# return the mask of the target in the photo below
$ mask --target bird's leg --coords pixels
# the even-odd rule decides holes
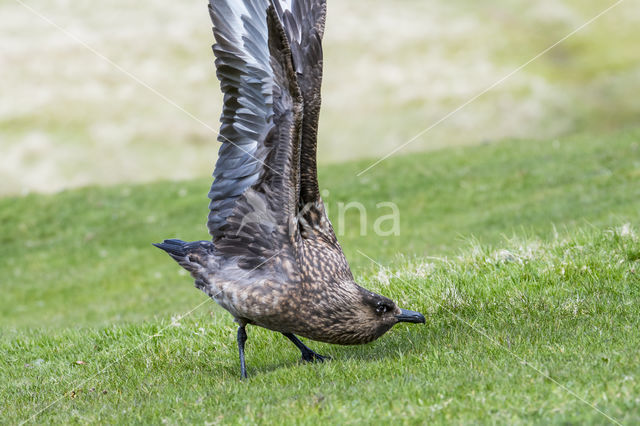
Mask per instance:
[[[237,340],[238,344],[242,378],[247,378],[244,349],[247,338],[246,330],[244,325],[238,327]]]
[[[302,356],[302,360],[306,362],[322,362],[330,359],[330,357],[319,355],[321,354],[316,353],[301,342],[294,334],[290,333],[281,333],[296,345],[301,352]]]

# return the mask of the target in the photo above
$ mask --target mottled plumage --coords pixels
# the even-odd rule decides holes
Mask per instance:
[[[210,0],[209,10],[214,27],[216,67],[224,98],[219,141],[222,142],[209,196],[211,200],[208,227],[213,241],[188,242],[170,239],[155,245],[167,252],[194,277],[196,286],[231,313],[239,324],[238,337],[242,375],[246,377],[244,355],[245,325],[252,324],[282,333],[300,349],[304,360],[311,361],[325,359],[301,343],[295,335],[335,344],[362,344],[377,339],[399,321],[424,322],[422,314],[400,309],[389,299],[371,292],[356,284],[326,213],[318,188],[316,168],[316,146],[322,74],[322,40],[326,9],[325,0],[292,0],[287,8],[277,0]]]

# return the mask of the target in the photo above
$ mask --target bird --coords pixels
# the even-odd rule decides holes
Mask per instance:
[[[221,143],[208,196],[210,200],[207,222],[210,240],[187,242],[177,239],[168,239],[154,245],[167,253],[194,277],[195,285],[230,313],[238,324],[237,337],[241,377],[247,378],[245,347],[248,325],[259,326],[282,334],[300,350],[302,362],[322,362],[329,359],[306,346],[298,337],[339,345],[365,344],[378,338],[399,322],[426,323],[422,313],[399,308],[391,299],[368,290],[357,284],[330,222],[319,188],[316,157],[323,65],[322,41],[326,15],[326,0],[210,0],[208,7],[213,26],[215,66],[224,98],[218,139]]]

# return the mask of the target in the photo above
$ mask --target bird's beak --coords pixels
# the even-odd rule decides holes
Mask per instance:
[[[399,322],[420,323],[425,323],[425,317],[421,313],[403,309],[401,309],[401,313],[395,317]]]

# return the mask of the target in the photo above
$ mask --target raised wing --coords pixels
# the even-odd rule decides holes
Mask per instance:
[[[224,234],[223,228],[239,197],[258,180],[268,152],[263,146],[272,120],[272,92],[273,78],[268,47],[268,33],[266,21],[267,0],[210,0],[209,7],[216,42],[213,47],[217,72],[224,98],[220,132],[218,140],[222,143],[214,172],[214,181],[209,192],[210,206],[208,229],[215,240]]]
[[[218,74],[225,97],[221,131],[223,145],[214,173],[215,179],[210,193],[211,207],[209,226],[217,250],[226,256],[238,256],[240,266],[250,268],[258,266],[280,251],[284,246],[293,247],[296,236],[295,218],[299,192],[300,135],[302,123],[303,100],[297,82],[290,48],[284,30],[273,6],[260,1],[237,1],[231,9],[224,0],[211,0],[212,17],[217,43],[214,47],[217,59]],[[242,36],[233,24],[242,23]],[[240,10],[239,4],[244,5],[244,11]]]
[[[322,44],[326,14],[326,0],[290,0],[291,6],[283,9],[277,1],[275,5],[284,27],[290,44],[298,82],[304,99],[304,113],[302,129],[300,181],[300,202],[299,209],[303,210],[320,198],[318,186],[316,161],[318,124],[321,104],[321,91],[323,60]]]

